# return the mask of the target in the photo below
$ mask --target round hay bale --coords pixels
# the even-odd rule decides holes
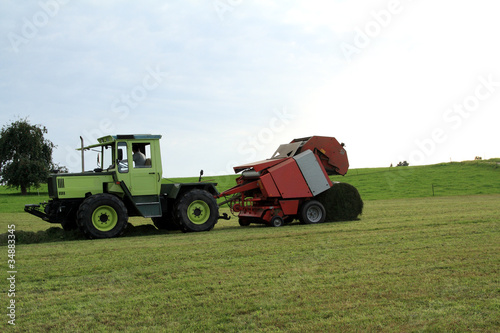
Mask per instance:
[[[346,221],[358,219],[358,216],[362,214],[363,206],[363,202],[357,189],[352,185],[345,183],[334,183],[330,189],[320,194],[315,198],[322,203],[326,211],[326,221]]]

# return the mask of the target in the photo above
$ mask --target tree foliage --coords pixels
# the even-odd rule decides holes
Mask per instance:
[[[45,182],[53,166],[52,159],[52,151],[55,146],[52,142],[43,137],[47,132],[46,127],[39,125],[31,125],[27,119],[21,119],[14,122],[8,126],[4,126],[0,132],[0,175],[2,179],[9,187],[13,187],[17,189],[21,188],[21,193],[26,194],[28,188],[33,187],[38,188],[42,182]]]

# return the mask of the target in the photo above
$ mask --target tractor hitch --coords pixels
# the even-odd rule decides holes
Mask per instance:
[[[50,220],[49,219],[46,213],[40,210],[39,211],[40,206],[44,206],[48,203],[45,202],[44,203],[36,204],[26,204],[24,210],[29,213],[38,217],[46,221]]]

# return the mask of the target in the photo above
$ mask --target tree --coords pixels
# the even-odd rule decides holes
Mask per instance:
[[[49,172],[53,168],[52,157],[52,151],[55,146],[52,142],[43,137],[47,132],[46,127],[39,125],[31,125],[27,118],[17,120],[9,126],[4,126],[0,132],[0,176],[7,186],[21,189],[21,193],[25,196],[28,188],[33,187],[38,188],[42,182],[46,182]]]

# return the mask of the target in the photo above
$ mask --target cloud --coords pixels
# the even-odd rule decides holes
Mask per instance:
[[[57,0],[43,0],[39,3],[7,2],[0,14],[0,64],[0,119],[4,125],[16,115],[29,116],[34,122],[46,125],[53,141],[59,146],[55,158],[63,165],[67,159],[67,146],[78,147],[80,134],[92,137],[108,128],[117,133],[151,133],[164,135],[164,165],[170,176],[196,175],[200,166],[220,172],[228,169],[227,165],[251,158],[263,159],[280,144],[296,137],[319,134],[335,136],[348,144],[352,164],[359,167],[385,165],[415,149],[415,141],[427,137],[436,126],[441,126],[444,111],[475,89],[478,76],[492,74],[500,79],[498,62],[500,50],[495,40],[499,25],[491,1],[478,1],[473,4],[462,2],[399,1],[399,9],[383,22],[384,14],[395,1],[221,1],[230,6],[221,18],[212,1],[148,2],[147,6],[139,2],[98,1],[68,2]],[[472,135],[486,142],[484,131],[474,129],[480,124],[487,128],[498,122],[496,93],[455,133],[448,134],[455,139],[440,147],[429,161],[437,161],[465,146],[464,137]],[[375,28],[366,44],[347,62],[341,43],[354,44],[360,32]],[[283,129],[265,137],[277,110],[285,108],[295,116]],[[37,31],[14,51],[8,36],[13,32],[23,37],[23,30],[38,17]],[[153,89],[145,89],[144,83],[150,69],[165,73],[163,80]],[[54,16],[42,8],[55,1],[60,4]],[[467,146],[471,156],[477,154],[473,147]],[[485,153],[494,155],[494,148],[488,147]],[[39,21],[45,12],[47,22]]]

